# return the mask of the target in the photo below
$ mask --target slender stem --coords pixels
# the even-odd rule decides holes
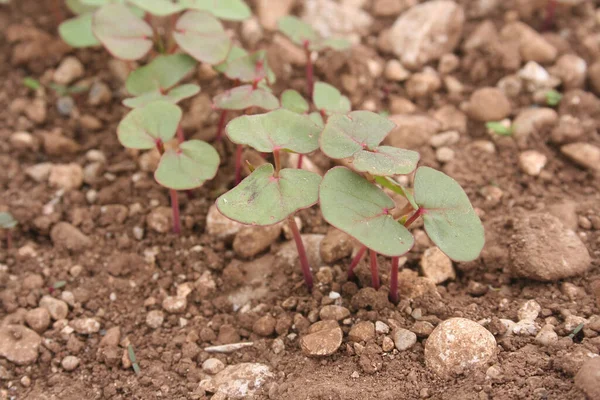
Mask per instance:
[[[6,246],[7,250],[10,250],[12,247],[12,233],[10,229],[6,230],[5,229],[6,242]]]
[[[362,246],[359,250],[358,252],[353,259],[349,267],[348,272],[348,278],[349,280],[353,279],[355,275],[353,271],[354,269],[359,263],[363,257],[367,249],[367,247],[366,246]]]
[[[240,144],[238,144],[236,149],[235,166],[235,183],[236,187],[241,181],[241,177],[242,161],[243,146]]]
[[[307,61],[306,66],[306,81],[309,100],[310,99],[312,100],[313,95],[314,83],[314,73],[311,55],[311,50],[310,52],[309,45],[310,45],[309,41],[304,41],[304,48]]]
[[[380,285],[379,277],[378,272],[377,253],[373,250],[369,250],[370,256],[370,263],[372,279],[372,285],[376,290],[379,289]]]
[[[297,163],[297,169],[302,169],[303,158],[303,154],[299,154],[298,160]]]
[[[313,286],[313,280],[311,271],[306,253],[299,230],[293,215],[288,216],[288,223],[293,235],[299,256],[299,258],[305,282],[309,290],[311,290]]]
[[[220,116],[219,118],[218,127],[215,139],[218,142],[222,140],[225,125],[227,113],[227,110],[221,110]]]
[[[280,154],[280,150],[278,149],[274,149],[273,152],[274,156],[275,168],[274,177],[277,178],[279,177],[279,173],[281,168]]]
[[[185,140],[185,138],[182,126],[179,124],[177,128],[177,135],[178,143],[182,144]]]
[[[171,189],[169,190],[170,194],[171,204],[173,216],[173,232],[180,235],[181,231],[180,212],[178,199],[178,195],[176,190]]]
[[[404,225],[405,227],[409,227],[414,221],[424,213],[424,209],[420,207],[420,208],[416,210],[410,218],[406,221]]]
[[[54,15],[55,23],[58,25],[62,23],[64,19],[64,16],[61,7],[61,1],[59,0],[53,0],[52,6],[52,11]]]
[[[558,0],[549,0],[546,9],[546,13],[544,21],[542,28],[542,31],[546,31],[550,30],[554,26],[556,10],[558,4]]]
[[[395,304],[399,303],[398,288],[398,277],[399,257],[392,257],[391,273],[390,280],[390,288],[389,297],[391,302]]]

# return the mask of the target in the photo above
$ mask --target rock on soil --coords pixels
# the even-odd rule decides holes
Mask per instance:
[[[67,318],[69,308],[66,302],[62,300],[60,300],[48,295],[44,295],[39,303],[39,307],[46,309],[51,317],[55,320],[59,320]]]
[[[220,360],[215,358],[209,358],[202,363],[202,367],[203,371],[209,374],[214,375],[222,371],[225,367],[224,363]]]
[[[67,190],[78,189],[83,183],[84,176],[82,167],[74,162],[69,164],[59,165],[53,165],[50,171],[49,178],[49,182],[52,186]]]
[[[337,322],[332,320],[330,320],[317,322],[310,327],[307,334],[300,339],[300,345],[304,354],[310,356],[328,356],[336,352],[341,345],[343,337],[343,333]]]
[[[80,361],[77,357],[68,355],[61,362],[62,367],[67,371],[72,371],[76,369],[79,365]]]
[[[529,108],[519,112],[513,123],[513,136],[521,148],[525,146],[530,135],[535,133],[539,133],[544,129],[552,128],[558,121],[558,115],[556,111],[550,108],[539,107],[541,108]]]
[[[519,165],[520,169],[528,175],[533,176],[539,176],[542,170],[547,162],[547,157],[543,154],[535,150],[529,150],[523,152],[519,154]]]
[[[251,226],[242,228],[236,235],[233,244],[233,248],[237,255],[244,258],[251,258],[265,250],[280,236],[282,228],[282,224],[270,225],[272,226],[258,227]]]
[[[486,87],[475,90],[470,98],[467,111],[470,117],[478,121],[484,122],[495,121],[499,121],[510,115],[511,111],[511,104],[503,92],[499,89],[491,87]]]
[[[25,315],[25,321],[29,327],[38,333],[42,333],[49,327],[50,323],[50,315],[48,311],[44,308],[39,307],[28,311]]]
[[[453,267],[452,262],[449,257],[442,252],[438,247],[426,249],[421,259],[420,265],[424,276],[432,280],[436,285],[444,282],[447,280],[456,278],[456,274]]]
[[[75,319],[70,322],[70,326],[79,334],[91,334],[99,332],[100,328],[100,323],[93,318],[78,318],[80,319]]]
[[[320,245],[320,254],[323,261],[328,264],[332,264],[341,259],[351,255],[353,248],[353,239],[345,233],[335,228],[330,228]]]
[[[517,218],[514,224],[514,230],[513,241],[510,246],[509,251],[510,260],[509,269],[513,276],[543,281],[553,281],[581,274],[588,270],[591,264],[591,259],[586,247],[574,231],[566,228],[559,219],[549,213],[534,213]]]
[[[427,367],[434,371],[439,377],[449,378],[460,375],[464,375],[472,370],[483,367],[495,357],[496,349],[496,340],[490,332],[476,322],[463,318],[451,318],[438,325],[429,337],[425,346],[425,360]]]
[[[257,320],[253,325],[253,332],[261,336],[266,337],[272,335],[275,331],[277,321],[273,316],[269,315],[265,315]]]
[[[153,329],[156,329],[163,325],[164,319],[164,314],[162,311],[158,310],[152,310],[147,314],[146,319],[146,325]]]
[[[0,356],[6,358],[11,362],[18,365],[27,365],[31,364],[37,360],[39,348],[41,341],[41,337],[34,331],[23,326],[17,325],[7,325],[0,328]]]
[[[401,328],[398,328],[392,332],[392,338],[398,351],[403,351],[408,349],[412,347],[417,341],[417,335],[409,330]]]
[[[348,334],[348,339],[355,342],[359,342],[363,341],[366,342],[375,338],[375,325],[370,321],[362,321],[355,324],[350,330]]]
[[[277,21],[281,18],[289,14],[295,2],[294,0],[282,0],[274,2],[270,0],[258,0],[256,4],[258,18],[260,23],[265,29],[272,30],[277,30]]]
[[[219,238],[228,238],[232,237],[244,227],[245,225],[225,217],[218,209],[214,203],[209,209],[206,219],[206,228],[209,235],[218,237]]]
[[[51,229],[50,236],[55,247],[69,251],[73,253],[79,253],[88,248],[92,245],[92,241],[77,228],[70,224],[65,222],[59,222]]]
[[[595,357],[586,361],[581,368],[575,377],[575,385],[587,395],[589,399],[600,399],[600,357]]]
[[[414,115],[399,114],[390,116],[390,120],[396,124],[396,128],[392,130],[383,143],[393,146],[406,149],[416,149],[428,143],[432,136],[436,134],[441,128],[441,124],[436,119],[423,115]]]
[[[148,228],[158,233],[165,233],[169,232],[172,228],[172,209],[169,207],[162,206],[154,209],[150,212],[146,218],[146,223]]]
[[[219,372],[215,376],[200,382],[200,387],[206,391],[212,393],[221,393],[228,399],[245,399],[252,398],[255,392],[265,384],[273,375],[267,365],[256,363],[243,363],[229,366]]]
[[[591,144],[578,142],[565,145],[561,147],[561,152],[577,164],[585,168],[593,170],[600,171],[600,148]]]
[[[350,311],[346,308],[341,306],[333,305],[328,305],[323,307],[320,311],[319,315],[322,320],[331,320],[338,321],[342,320],[346,318],[350,315]]]
[[[404,12],[396,21],[391,29],[389,39],[392,45],[394,53],[398,56],[403,64],[412,69],[418,69],[428,62],[439,59],[442,55],[453,52],[461,37],[465,18],[463,9],[453,1],[443,0],[437,0],[415,5]]]
[[[58,67],[55,71],[53,77],[54,82],[63,85],[67,85],[79,78],[83,76],[84,72],[84,65],[75,57],[71,56],[65,58]]]

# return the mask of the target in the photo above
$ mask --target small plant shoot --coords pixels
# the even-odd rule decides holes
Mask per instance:
[[[18,223],[10,212],[0,212],[0,230],[5,232],[6,246],[9,250],[12,246],[12,231],[18,224]]]
[[[563,97],[561,93],[555,90],[550,90],[545,93],[546,102],[548,106],[554,107],[558,105],[562,99],[562,97]]]
[[[502,136],[512,136],[513,134],[513,127],[509,125],[510,126],[508,126],[502,122],[498,121],[496,122],[487,122],[486,124],[486,128],[496,134]]]

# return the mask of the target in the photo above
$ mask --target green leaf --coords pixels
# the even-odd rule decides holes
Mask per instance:
[[[158,183],[165,187],[176,190],[187,190],[199,187],[207,180],[214,178],[217,172],[220,163],[220,159],[216,150],[209,144],[200,140],[190,140],[179,144],[179,149],[167,149],[161,158],[155,173],[155,178]]]
[[[118,138],[121,144],[127,148],[142,149],[150,149],[156,147],[157,141],[166,142],[170,140],[174,137],[182,115],[181,109],[177,106],[165,101],[156,101],[144,107],[135,109],[128,113],[125,117],[119,124],[117,130]]]
[[[323,118],[320,113],[321,112],[313,112],[309,114],[309,118],[317,125],[322,129],[324,129],[325,125]]]
[[[303,46],[305,41],[312,42],[319,40],[319,36],[312,26],[293,16],[284,16],[278,20],[277,24],[280,32],[287,36],[290,40],[299,45]]]
[[[228,78],[233,80],[237,79],[242,82],[251,83],[255,81],[259,81],[267,77],[269,81],[274,76],[268,65],[265,50],[261,50],[250,54],[239,57],[228,62],[227,66],[224,73]]]
[[[507,127],[504,123],[500,122],[487,122],[486,124],[486,128],[494,132],[495,134],[503,136],[512,136],[513,133],[513,129],[511,125]]]
[[[545,93],[546,101],[548,105],[553,107],[558,105],[562,99],[563,95],[559,92],[555,90],[550,90]]]
[[[23,80],[23,85],[28,88],[35,91],[42,87],[41,83],[37,80],[33,78],[29,77],[25,77]]]
[[[397,182],[393,179],[389,177],[381,176],[376,176],[374,181],[383,187],[387,188],[400,195],[406,198],[414,209],[418,209],[418,205],[415,203],[414,198],[410,189],[404,187]]]
[[[275,150],[287,150],[302,154],[310,153],[319,147],[318,139],[320,131],[319,127],[313,123],[308,116],[298,114],[285,109],[279,109],[265,114],[238,117],[229,122],[226,127],[227,136],[235,143],[248,145],[260,152],[271,152]]]
[[[309,47],[311,51],[319,51],[328,48],[338,51],[346,50],[351,47],[351,43],[347,40],[342,38],[328,38],[330,39],[320,40],[311,43]]]
[[[266,90],[259,88],[253,89],[251,85],[242,85],[244,86],[239,86],[216,96],[213,101],[215,107],[219,109],[236,110],[244,110],[253,107],[257,107],[268,110],[272,110],[279,107],[279,100],[273,94]]]
[[[131,95],[137,96],[157,90],[165,91],[175,85],[194,69],[196,65],[196,61],[191,57],[185,54],[176,54],[172,55],[161,55],[157,57],[148,64],[137,69],[129,74],[126,83],[126,88]]]
[[[152,91],[133,98],[125,99],[122,104],[131,108],[139,108],[158,100],[162,100],[171,103],[176,104],[185,99],[193,96],[200,92],[200,87],[195,84],[185,84],[173,88],[166,95],[159,90]]]
[[[416,169],[420,156],[418,152],[387,146],[381,146],[371,151],[361,150],[355,154],[352,160],[353,166],[357,171],[366,172],[376,176],[381,176],[404,175],[409,174]]]
[[[479,255],[485,242],[483,225],[474,210],[465,192],[455,180],[440,172],[428,167],[419,167],[416,172],[414,184],[414,195],[415,201],[423,210],[424,227],[429,237],[447,256],[456,261],[470,261],[476,259]]]
[[[309,104],[298,91],[291,89],[287,89],[282,93],[281,98],[281,103],[283,107],[299,114],[303,114],[309,111]]]
[[[100,44],[100,41],[97,39],[92,30],[92,22],[93,14],[87,13],[65,21],[60,24],[58,29],[61,37],[66,43],[73,47],[78,48],[94,46]]]
[[[168,0],[127,0],[128,2],[153,15],[162,17],[174,14],[182,11],[186,8],[181,5],[174,3]]]
[[[388,256],[400,256],[408,252],[414,244],[414,240],[409,231],[401,224],[395,221],[391,213],[396,204],[382,190],[359,175],[344,167],[337,167],[328,171],[321,184],[319,198],[324,219],[333,226],[354,237],[364,245],[378,253]]]
[[[104,6],[94,13],[92,22],[93,32],[98,39],[113,56],[125,60],[136,60],[141,58],[148,53],[153,44],[152,40],[153,34],[152,28],[145,21],[134,14],[127,6],[120,4],[109,4]]]
[[[313,95],[313,101],[318,110],[323,110],[328,114],[332,114],[336,113],[343,114],[350,112],[351,106],[349,99],[341,94],[339,90],[333,86],[322,82],[316,82],[314,86]]]
[[[251,11],[244,1],[240,0],[180,0],[179,3],[186,8],[190,9],[194,9],[202,11],[208,11],[218,18],[231,21],[239,21],[247,19],[251,17]]]
[[[203,62],[210,64],[217,64],[225,60],[231,47],[231,42],[222,25],[214,16],[207,12],[201,11],[187,11],[178,20],[175,26],[173,36],[180,48],[197,60]]]
[[[18,223],[14,218],[9,212],[0,212],[0,228],[3,229],[11,229],[15,227]]]
[[[321,179],[319,175],[305,170],[288,168],[281,170],[279,178],[274,178],[274,168],[272,164],[266,164],[259,167],[236,187],[218,198],[216,204],[220,212],[229,218],[245,224],[260,225],[271,225],[279,222],[301,209],[307,208],[317,203],[318,199],[319,183]]]
[[[242,48],[238,46],[233,45],[230,50],[225,61],[213,66],[213,69],[220,73],[224,73],[228,67],[229,63],[236,59],[248,55],[247,51]]]
[[[92,12],[98,8],[98,6],[94,5],[90,5],[81,0],[66,0],[66,2],[65,2],[67,6],[74,14],[78,15],[87,13]]]

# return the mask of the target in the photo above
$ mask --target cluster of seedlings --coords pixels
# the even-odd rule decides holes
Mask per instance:
[[[250,16],[250,10],[242,1],[184,0],[173,2],[166,0],[72,0],[66,2],[78,16],[63,23],[60,32],[65,41],[75,47],[102,45],[115,57],[126,60],[151,59],[148,63],[131,72],[125,85],[131,97],[122,103],[132,109],[118,125],[118,138],[125,147],[136,149],[156,149],[162,155],[154,176],[156,181],[170,190],[175,233],[180,231],[177,192],[193,189],[214,177],[220,164],[219,154],[210,144],[199,140],[186,140],[181,127],[182,110],[177,103],[198,93],[201,89],[195,84],[181,84],[199,62],[211,65],[231,81],[231,88],[213,98],[213,108],[220,113],[216,142],[226,137],[237,145],[235,186],[217,199],[217,208],[228,218],[248,225],[265,226],[287,221],[295,240],[306,285],[310,289],[313,283],[311,270],[294,214],[319,203],[324,219],[331,225],[355,238],[362,246],[352,261],[348,274],[353,277],[353,269],[369,249],[373,287],[380,287],[377,254],[392,257],[390,300],[398,302],[398,259],[412,249],[415,240],[407,228],[420,217],[430,239],[454,261],[470,261],[478,256],[484,244],[483,226],[460,185],[447,175],[428,167],[418,167],[418,152],[382,145],[383,140],[394,128],[394,124],[382,115],[368,111],[352,111],[349,99],[328,83],[315,82],[312,53],[326,49],[345,50],[351,45],[345,40],[323,38],[309,25],[294,17],[284,17],[278,22],[279,30],[306,52],[306,96],[292,89],[284,90],[279,99],[270,89],[276,78],[268,65],[265,51],[248,52],[232,44],[219,19],[238,21]],[[302,157],[318,150],[341,166],[332,168],[324,176],[302,169]],[[241,181],[243,146],[251,147],[273,161],[257,167],[248,164],[251,174]],[[297,168],[282,168],[283,152],[298,154]],[[401,185],[394,177],[414,174],[412,189]],[[406,200],[399,208],[385,190],[394,192]],[[227,123],[228,112],[237,112],[238,116]]]

